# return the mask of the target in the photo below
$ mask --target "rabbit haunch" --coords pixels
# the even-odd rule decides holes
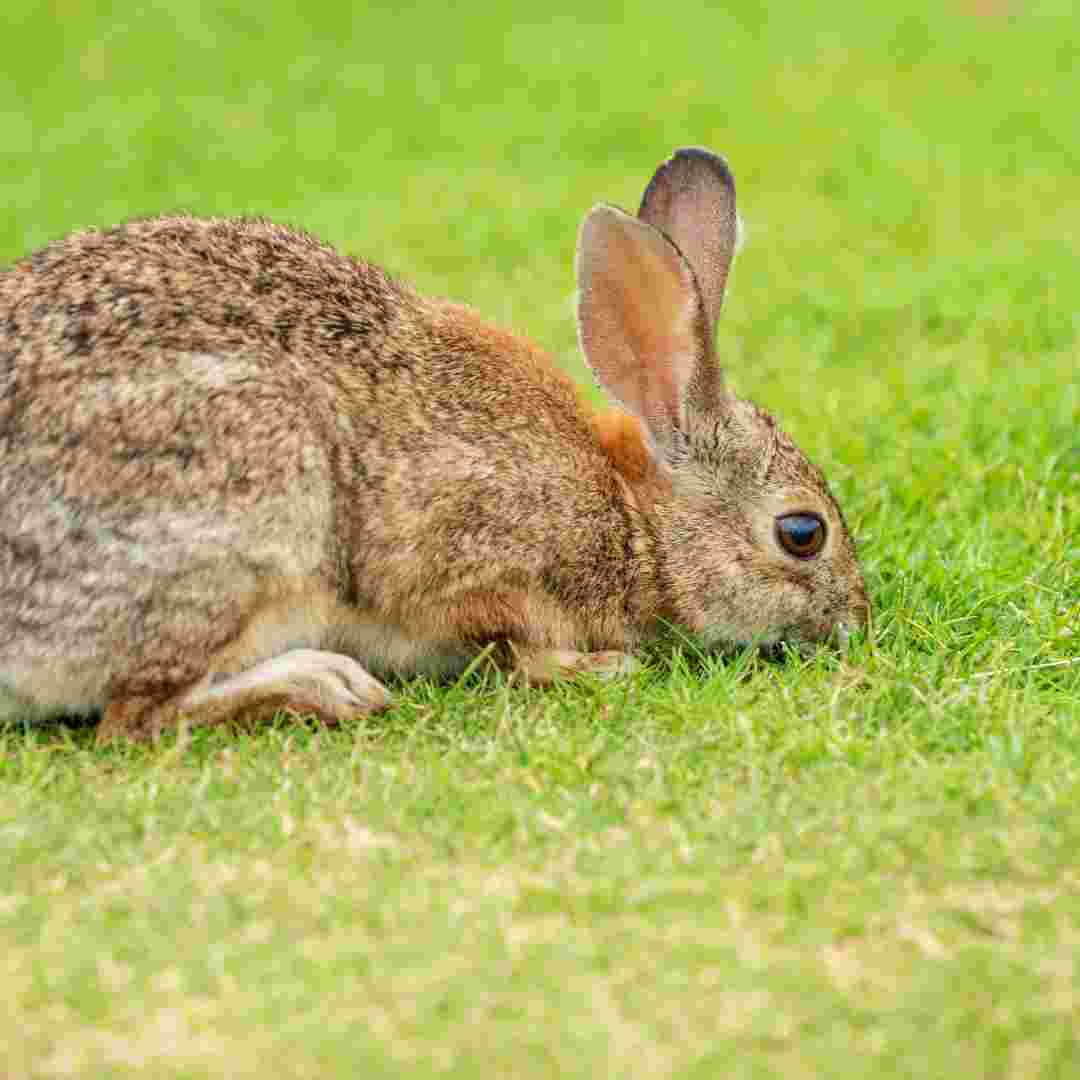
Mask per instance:
[[[657,170],[636,218],[602,205],[586,216],[579,242],[579,325],[585,357],[617,409],[594,415],[539,349],[456,304],[421,297],[405,284],[304,234],[262,221],[164,217],[67,237],[0,273],[0,683],[19,710],[104,710],[103,735],[150,736],[178,722],[209,723],[291,707],[335,722],[386,705],[389,696],[372,675],[459,672],[482,650],[535,683],[581,671],[626,671],[629,652],[658,628],[673,622],[716,644],[818,640],[866,620],[866,601],[847,530],[821,475],[762,411],[724,391],[712,352],[711,325],[720,306],[735,238],[734,189],[724,163],[703,151],[681,151]],[[814,559],[793,559],[777,543],[776,520],[787,512],[817,515],[828,529],[826,545]]]

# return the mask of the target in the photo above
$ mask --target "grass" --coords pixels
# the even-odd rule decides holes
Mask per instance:
[[[579,371],[570,307],[574,229],[594,200],[633,205],[653,166],[676,144],[708,144],[730,156],[749,228],[719,336],[734,385],[773,410],[831,478],[856,532],[876,613],[876,647],[776,664],[701,656],[690,643],[656,652],[634,680],[525,692],[482,677],[457,687],[404,684],[391,714],[345,732],[283,725],[254,734],[212,733],[158,747],[96,750],[87,727],[0,728],[0,1076],[405,1076],[1066,1077],[1080,1070],[1080,210],[1076,132],[1080,25],[1068,4],[965,0],[895,10],[859,4],[570,7],[271,5],[247,12],[208,4],[12,3],[6,5],[0,97],[0,257],[13,258],[72,228],[180,206],[203,213],[257,212],[299,224],[544,341],[559,361]]]

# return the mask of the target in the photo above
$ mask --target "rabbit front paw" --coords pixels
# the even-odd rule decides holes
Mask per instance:
[[[616,650],[585,653],[572,650],[552,649],[518,655],[514,673],[531,686],[544,686],[584,674],[607,679],[632,673],[640,667],[639,662],[629,654]]]

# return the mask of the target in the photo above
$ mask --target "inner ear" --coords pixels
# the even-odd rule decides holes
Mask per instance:
[[[652,441],[661,453],[669,453],[686,429],[687,411],[696,397],[709,394],[709,333],[701,296],[692,270],[673,243],[656,228],[609,206],[597,206],[585,217],[579,239],[577,266],[579,288],[578,317],[580,342],[586,359],[602,387],[613,399],[642,420]]]

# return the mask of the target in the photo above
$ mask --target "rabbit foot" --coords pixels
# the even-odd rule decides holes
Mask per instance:
[[[618,651],[604,651],[592,653],[584,653],[571,650],[553,649],[518,655],[515,672],[531,686],[544,686],[583,674],[593,675],[604,679],[632,673],[640,664],[629,654]]]
[[[281,711],[317,717],[321,722],[333,726],[385,708],[391,702],[388,690],[353,659],[337,653],[298,648],[262,662],[245,671],[216,682],[205,680],[176,699],[155,705],[138,699],[109,702],[96,736],[99,745],[121,737],[137,740],[153,739],[166,730],[183,724],[190,727],[214,725],[234,721],[253,722],[264,720]]]

